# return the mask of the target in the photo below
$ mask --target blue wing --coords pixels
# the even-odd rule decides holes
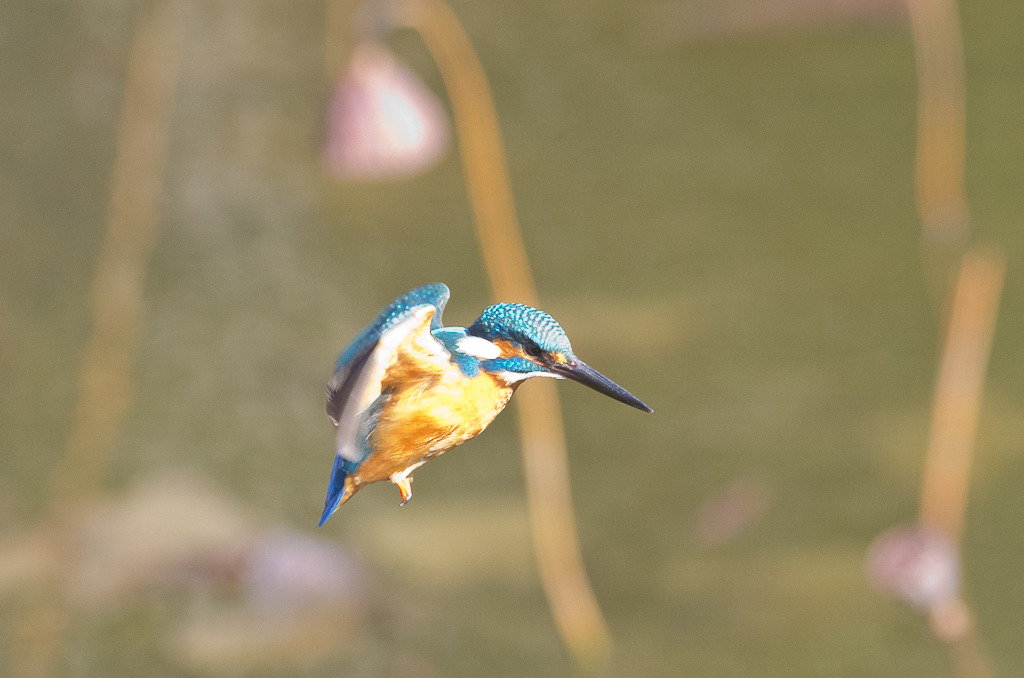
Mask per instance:
[[[323,515],[319,524],[323,524],[339,506],[344,494],[346,477],[356,470],[369,453],[366,440],[374,425],[382,390],[382,381],[400,346],[415,332],[424,332],[426,340],[437,344],[436,351],[447,354],[443,346],[430,336],[430,331],[442,328],[441,315],[449,297],[449,290],[444,284],[436,283],[416,288],[397,299],[380,313],[375,321],[361,331],[341,352],[327,390],[326,411],[337,427],[337,441],[336,454]]]
[[[436,309],[431,324],[431,331],[442,328],[441,316],[450,295],[448,287],[442,283],[433,283],[416,288],[397,299],[384,309],[373,322],[362,330],[341,352],[336,362],[334,374],[328,385],[326,407],[327,413],[337,425],[339,419],[339,415],[346,402],[347,390],[351,389],[352,376],[358,374],[384,334],[406,319],[415,306],[430,305]]]

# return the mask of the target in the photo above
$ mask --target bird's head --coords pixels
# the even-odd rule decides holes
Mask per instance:
[[[502,303],[486,308],[479,318],[467,329],[467,334],[460,347],[480,359],[479,366],[483,371],[495,375],[509,383],[516,383],[525,379],[538,376],[572,379],[612,398],[646,412],[652,412],[651,408],[620,386],[576,357],[567,336],[559,324],[547,313],[523,304]]]

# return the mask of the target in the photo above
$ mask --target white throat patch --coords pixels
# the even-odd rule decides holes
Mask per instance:
[[[501,379],[507,384],[512,384],[534,377],[547,377],[559,379],[563,379],[563,376],[555,373],[539,371],[522,373],[503,370],[492,374]]]

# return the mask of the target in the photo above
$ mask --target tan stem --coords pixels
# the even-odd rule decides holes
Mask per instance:
[[[979,250],[970,252],[964,258],[954,291],[945,344],[937,375],[926,463],[922,483],[920,514],[921,523],[939,530],[958,542],[962,533],[968,491],[972,450],[981,404],[985,375],[1005,268],[1005,259],[1000,252]]]
[[[965,113],[965,82],[961,33],[955,0],[906,0],[912,27],[918,78],[918,135],[916,169],[917,208],[927,236],[933,240],[944,243],[966,241],[969,227],[964,185]]]
[[[453,109],[467,191],[493,296],[501,300],[536,304],[536,293],[516,216],[498,120],[487,78],[466,34],[451,9],[441,0],[422,0],[409,2],[409,24],[420,33],[441,72]],[[573,511],[563,425],[558,397],[553,383],[543,380],[524,388],[517,398],[532,535],[541,578],[559,633],[578,662],[592,667],[605,660],[610,643],[607,627],[583,566]]]
[[[112,175],[107,229],[91,287],[92,332],[84,353],[79,379],[78,397],[64,454],[55,470],[52,512],[51,566],[39,591],[31,592],[15,646],[11,675],[31,677],[53,675],[59,658],[59,647],[69,617],[62,584],[72,550],[68,528],[79,510],[101,484],[103,473],[112,456],[120,429],[133,395],[133,367],[143,321],[144,307],[143,294],[145,274],[155,244],[174,93],[178,77],[182,7],[176,2],[164,3],[145,16],[137,29],[130,52]]]

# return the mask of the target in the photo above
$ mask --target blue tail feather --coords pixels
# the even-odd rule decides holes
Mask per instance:
[[[345,491],[345,480],[352,468],[352,463],[341,456],[337,454],[335,461],[330,480],[323,514],[318,524],[318,527],[323,525],[338,508]]]

